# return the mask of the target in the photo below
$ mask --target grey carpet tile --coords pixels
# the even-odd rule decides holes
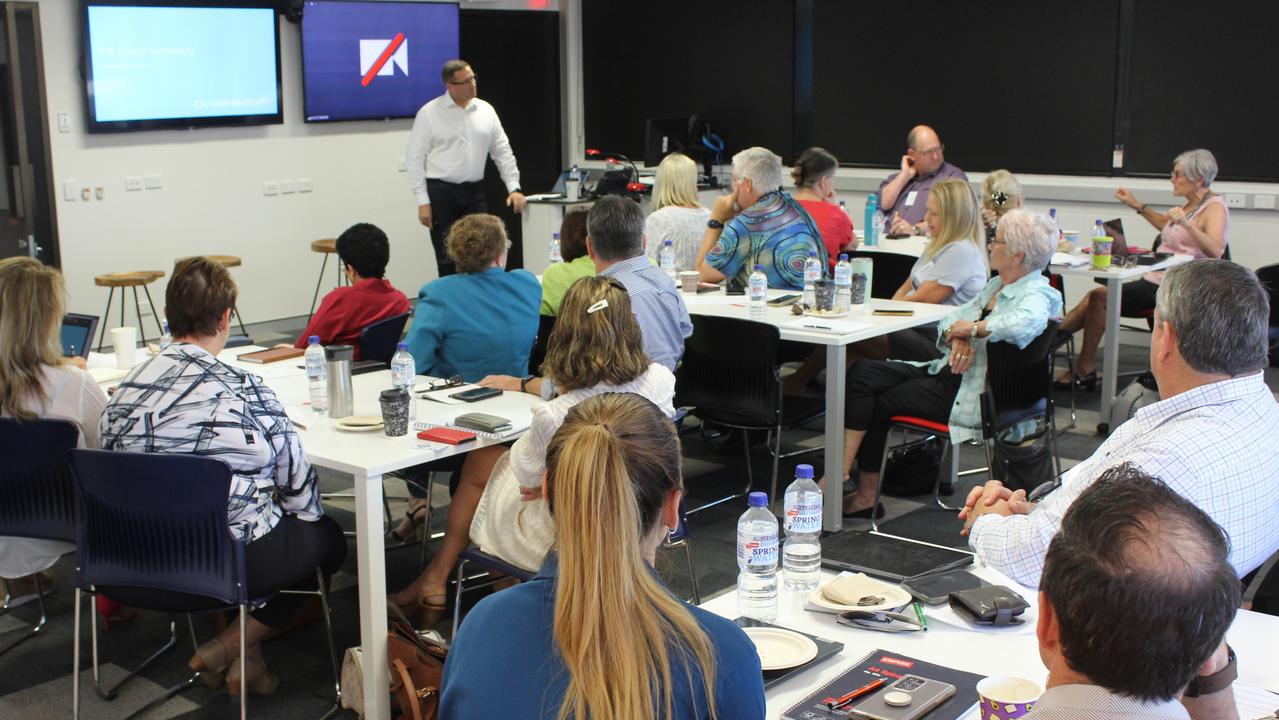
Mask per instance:
[[[72,716],[72,677],[68,674],[0,697],[0,717],[30,720],[64,720]],[[113,701],[104,701],[94,694],[90,672],[86,669],[81,676],[81,717],[96,720],[109,720],[126,717],[164,692],[164,687],[144,677],[136,678],[125,685]],[[147,719],[161,720],[178,717],[200,709],[201,705],[180,694],[163,705],[148,712]],[[128,673],[125,669],[115,664],[105,663],[101,667],[101,675],[104,685],[109,686]],[[71,662],[68,656],[66,666],[70,668]]]

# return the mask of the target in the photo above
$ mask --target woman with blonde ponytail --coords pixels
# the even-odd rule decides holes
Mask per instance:
[[[765,707],[759,657],[747,637],[732,622],[675,599],[652,570],[655,553],[668,529],[676,526],[682,487],[679,442],[673,426],[654,403],[630,393],[605,393],[586,399],[571,409],[547,448],[544,492],[555,520],[555,544],[534,580],[482,600],[469,614],[446,661],[440,712],[441,719],[503,716],[549,720],[596,720],[629,718],[752,720],[764,717]]]

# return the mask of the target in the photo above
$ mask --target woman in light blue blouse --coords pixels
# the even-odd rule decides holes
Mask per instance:
[[[1022,349],[1043,332],[1049,319],[1061,317],[1061,295],[1049,285],[1042,273],[1056,243],[1056,227],[1045,218],[1024,210],[1012,210],[999,221],[995,239],[988,244],[990,268],[999,273],[973,298],[958,307],[939,323],[936,344],[942,355],[932,362],[864,361],[858,364],[849,377],[845,427],[844,478],[849,476],[854,458],[860,459],[856,492],[845,498],[845,518],[867,518],[884,514],[882,506],[874,507],[880,465],[890,416],[907,415],[950,425],[951,439],[957,443],[981,437],[979,398],[985,384],[987,342],[1010,342]]]

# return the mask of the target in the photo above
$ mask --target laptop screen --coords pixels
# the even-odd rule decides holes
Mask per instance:
[[[64,356],[87,358],[90,350],[98,321],[98,316],[69,313],[64,316],[61,327],[61,340]]]

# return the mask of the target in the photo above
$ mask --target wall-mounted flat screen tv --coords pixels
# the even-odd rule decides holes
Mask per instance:
[[[89,132],[101,132],[282,123],[279,30],[275,4],[269,0],[82,0],[83,51]]]
[[[444,63],[459,56],[458,5],[454,3],[335,0],[306,0],[303,7],[302,44],[305,121],[320,122],[413,117],[424,103],[443,92],[440,72]]]

